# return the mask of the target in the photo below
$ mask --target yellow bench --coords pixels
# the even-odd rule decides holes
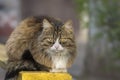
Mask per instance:
[[[55,73],[45,72],[41,72],[35,71],[37,72],[29,71],[25,71],[27,72],[24,71],[22,72],[20,72],[19,75],[18,80],[72,80],[72,76],[70,74],[66,73]]]

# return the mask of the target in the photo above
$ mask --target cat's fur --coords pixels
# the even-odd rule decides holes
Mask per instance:
[[[5,80],[16,80],[16,77],[20,71],[36,71],[61,72],[66,72],[66,68],[70,67],[76,55],[76,48],[73,30],[72,27],[72,22],[70,21],[68,21],[64,24],[60,21],[51,17],[45,16],[42,16],[38,17],[31,17],[24,20],[20,23],[18,27],[13,31],[8,40],[6,44],[6,48],[8,56],[9,56],[8,65],[8,71],[7,71]]]

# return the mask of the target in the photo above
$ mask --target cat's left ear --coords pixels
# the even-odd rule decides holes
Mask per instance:
[[[73,27],[73,23],[72,20],[67,20],[69,21],[65,22],[64,27],[67,29],[71,29],[72,31]]]
[[[52,26],[48,20],[46,19],[44,19],[43,22],[43,27],[44,29],[52,27]]]

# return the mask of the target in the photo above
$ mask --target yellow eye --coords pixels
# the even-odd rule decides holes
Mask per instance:
[[[48,38],[47,41],[52,41],[52,39],[50,38]]]
[[[68,40],[66,38],[62,38],[61,41],[62,42],[66,42]]]

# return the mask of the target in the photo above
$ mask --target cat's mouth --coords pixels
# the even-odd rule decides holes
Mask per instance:
[[[67,49],[59,50],[55,49],[53,50],[49,49],[48,48],[47,53],[53,55],[58,55],[58,54],[60,55],[64,55],[68,54],[68,53]]]
[[[62,52],[64,52],[64,50],[52,50],[52,51],[57,53]]]

